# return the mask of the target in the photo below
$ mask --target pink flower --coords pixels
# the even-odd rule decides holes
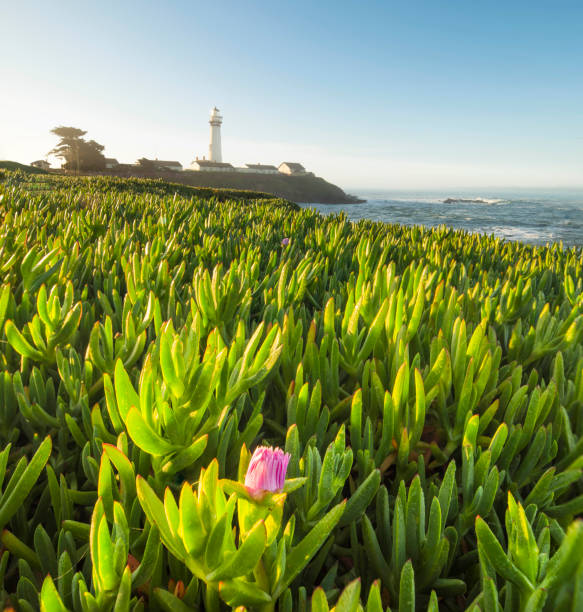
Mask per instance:
[[[279,448],[265,447],[257,447],[254,452],[248,467],[245,479],[245,485],[251,496],[256,497],[260,497],[266,492],[282,492],[284,485],[286,472],[291,455],[283,451]]]
[[[287,238],[283,238],[282,243],[281,241],[282,246],[287,246],[289,244],[290,240],[290,239],[286,237]]]

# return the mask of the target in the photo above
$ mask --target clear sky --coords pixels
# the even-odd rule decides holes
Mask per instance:
[[[235,164],[295,161],[345,188],[390,188],[421,189],[488,186],[583,187],[583,1],[499,0],[335,1],[125,1],[73,2],[69,0],[16,2],[0,0],[0,158],[26,163],[43,157],[57,142],[50,129],[61,124],[79,127],[106,147],[105,154],[127,163],[143,157],[178,160],[185,166],[208,151],[208,110],[216,104],[224,116],[222,134],[224,159]]]

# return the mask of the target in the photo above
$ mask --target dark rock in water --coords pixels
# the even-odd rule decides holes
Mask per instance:
[[[443,203],[449,204],[462,203],[471,203],[486,204],[490,203],[486,200],[482,199],[474,199],[454,198],[448,198],[444,200],[443,199]]]

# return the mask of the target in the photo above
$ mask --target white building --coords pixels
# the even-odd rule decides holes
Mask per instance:
[[[196,159],[198,160],[193,161],[190,167],[190,170],[198,171],[215,172],[232,172],[236,169],[229,163],[218,162],[207,160],[200,160]]]
[[[307,174],[306,170],[301,164],[297,163],[288,162],[284,162],[279,165],[278,170],[281,173],[289,175],[300,175]]]
[[[220,114],[218,108],[214,107],[211,112],[209,123],[210,125],[210,140],[208,157],[209,161],[221,163],[222,159],[221,134],[220,130],[223,118]]]
[[[162,170],[168,170],[172,171],[181,172],[183,168],[181,163],[177,161],[164,161],[156,159],[154,161],[157,167]]]
[[[247,163],[245,168],[237,168],[238,171],[253,173],[266,174],[277,174],[278,170],[276,166],[272,165],[264,164],[249,164]]]
[[[37,160],[30,163],[31,166],[42,169],[43,170],[47,170],[51,167],[49,162],[45,160]]]

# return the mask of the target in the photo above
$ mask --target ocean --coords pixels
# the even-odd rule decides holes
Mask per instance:
[[[455,228],[538,245],[562,241],[564,246],[583,246],[583,191],[558,190],[554,191],[464,191],[430,192],[388,191],[370,191],[346,190],[368,201],[358,204],[337,205],[321,204],[305,204],[301,206],[313,208],[324,214],[334,214],[343,211],[352,222],[366,219],[398,224],[432,226],[444,225]]]

